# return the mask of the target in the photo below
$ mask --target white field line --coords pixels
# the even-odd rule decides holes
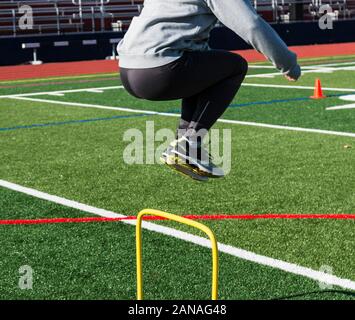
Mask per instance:
[[[103,93],[104,91],[103,90],[95,89],[87,89],[86,92],[95,93]]]
[[[331,107],[326,108],[326,110],[338,110],[351,109],[355,109],[355,104],[346,104],[348,105],[343,105]]]
[[[25,97],[29,97],[45,95],[62,96],[66,93],[90,92],[101,92],[106,90],[123,89],[125,88],[122,86],[111,86],[107,87],[87,88],[69,90],[53,91],[40,92],[30,93],[17,94],[5,95],[0,95],[0,98],[10,98]],[[312,86],[307,86],[287,85],[265,84],[243,83],[242,86],[247,86],[271,88],[299,89],[304,90],[312,90],[315,88]],[[355,92],[355,89],[349,88],[338,88],[324,87],[323,90],[337,91],[344,92]]]
[[[122,85],[118,86],[97,87],[76,89],[67,90],[51,91],[28,93],[18,94],[4,95],[0,95],[0,98],[23,97],[27,97],[45,95],[62,96],[66,93],[90,92],[95,93],[101,93],[106,90],[123,89],[125,88]],[[242,86],[268,87],[277,88],[300,89],[314,89],[314,87],[306,86],[285,85],[265,84],[259,84],[243,83]],[[322,89],[325,90],[341,91],[350,92],[354,92],[355,89],[347,88],[328,88],[326,87]],[[280,73],[271,73],[269,74],[248,75],[247,77],[271,77],[275,75],[280,75]],[[313,71],[312,69],[308,71]]]
[[[346,289],[355,290],[355,282],[349,279],[342,278],[295,264],[257,254],[253,252],[222,243],[218,243],[219,252],[222,252],[238,258],[287,272],[305,277],[320,282],[341,287]],[[71,200],[39,191],[3,180],[0,180],[0,186],[38,198],[96,215],[109,218],[122,218],[126,217],[125,215],[84,204]],[[149,222],[144,221],[142,225],[145,229],[169,236],[207,248],[211,248],[210,240],[168,227]],[[136,220],[123,220],[122,223],[132,225],[136,225]]]
[[[172,113],[168,113],[145,110],[126,108],[97,105],[83,103],[69,102],[41,99],[36,98],[18,97],[11,97],[12,99],[16,99],[28,101],[40,102],[45,103],[62,105],[69,106],[75,106],[89,108],[105,109],[136,113],[151,115],[167,116],[172,117],[180,117],[180,114]],[[354,137],[355,139],[355,133],[334,131],[317,129],[285,126],[269,124],[252,122],[241,121],[224,119],[219,119],[218,122],[231,124],[235,124],[249,126],[277,129],[292,131],[304,132],[322,134],[339,136]]]
[[[105,109],[110,110],[114,110],[127,112],[144,114],[151,115],[161,115],[165,116],[178,117],[179,115],[180,114],[166,113],[158,112],[154,111],[139,109],[135,109],[120,107],[116,107],[100,105],[92,104],[81,103],[71,102],[52,100],[33,98],[23,97],[13,96],[8,98],[19,100],[38,102],[53,104],[68,106],[74,106],[88,108]]]
[[[278,129],[292,131],[304,132],[321,134],[338,136],[342,136],[355,138],[355,133],[326,130],[308,128],[296,127],[277,125],[261,123],[232,120],[224,119],[220,119],[219,122],[226,123],[250,126],[260,127],[274,129]]]
[[[276,76],[280,75],[280,73],[270,73],[268,74],[259,74],[251,75],[247,75],[246,78],[270,78],[270,79],[275,77]]]
[[[53,96],[57,96],[61,97],[65,95],[62,93],[55,92],[53,93],[48,93],[47,95]]]
[[[355,65],[355,61],[351,62],[347,62],[339,63],[332,63],[322,64],[307,66],[310,67],[325,67],[342,66],[351,65]]]
[[[311,86],[306,86],[288,85],[284,85],[268,84],[264,84],[246,83],[241,84],[244,86],[260,87],[271,88],[275,88],[294,89],[308,90],[312,90],[315,88]],[[350,92],[355,92],[355,89],[349,88],[340,88],[324,87],[323,90],[330,91]]]
[[[282,73],[278,72],[274,72],[272,73],[258,74],[246,75],[245,78],[272,78],[276,76],[282,76]]]
[[[250,69],[275,69],[275,67],[271,65],[255,65],[249,64],[248,67]]]
[[[326,108],[326,110],[338,110],[349,109],[353,109],[355,108],[355,104],[353,103],[354,104],[349,104],[345,105],[330,107]],[[347,95],[345,96],[341,96],[340,98],[341,100],[350,101],[355,101],[355,95]]]
[[[337,70],[338,68],[330,66],[301,66],[302,70]],[[248,68],[251,69],[268,69],[275,70],[275,67],[273,66],[265,66],[253,65],[249,65]],[[355,67],[355,63],[354,61],[354,66],[349,66],[349,68],[354,68]],[[345,67],[342,67],[338,69],[340,70],[344,70]],[[351,70],[353,69],[349,69]]]
[[[318,68],[312,68],[309,70],[304,70],[303,69],[302,74],[311,73],[332,73],[338,71],[354,71],[355,69],[354,65],[349,67],[343,67],[339,68],[331,67],[324,68],[326,67]],[[278,72],[273,72],[275,73],[255,74],[251,75],[247,75],[246,78],[258,78],[269,77],[282,76],[282,73]]]
[[[321,67],[315,66],[301,66],[302,70],[321,70],[326,69],[324,70],[332,69],[332,70],[337,68],[331,67],[333,68],[328,67],[324,67],[320,66]],[[277,69],[275,67],[270,65],[271,66],[250,65],[249,63],[248,68],[251,69],[269,69],[273,70]],[[280,72],[276,74],[283,75]],[[261,73],[260,75],[262,75]],[[355,65],[355,62],[354,63]]]
[[[349,63],[329,64],[318,65],[308,66],[302,66],[302,72],[303,74],[308,73],[332,73],[338,71],[354,71],[355,69],[355,62],[347,62]],[[246,78],[272,78],[276,76],[282,76],[282,73],[278,72],[275,72],[271,73],[247,75]],[[273,66],[265,66],[253,65],[249,65],[250,70],[251,69],[277,69]]]
[[[334,63],[323,64],[311,65],[305,66],[301,66],[302,69],[313,69],[327,67],[348,66],[346,65],[355,65],[355,61],[353,62]],[[251,64],[250,63],[249,68],[260,69],[275,69],[275,67],[271,65],[263,65]]]
[[[278,72],[274,72],[272,73],[258,74],[246,75],[245,78],[272,78],[276,76],[282,76],[282,73]]]
[[[355,66],[348,66],[350,67],[346,67],[340,68],[340,70],[345,71],[355,71]]]
[[[347,95],[339,97],[341,100],[350,101],[355,101],[355,95]]]
[[[105,90],[124,89],[124,87],[122,86],[109,86],[107,87],[100,87],[90,88],[74,89],[70,90],[50,91],[42,92],[28,93],[20,94],[4,95],[0,95],[0,98],[24,97],[36,96],[45,95],[57,95],[61,96],[65,94],[66,93],[70,93],[87,92],[100,93],[104,91]]]

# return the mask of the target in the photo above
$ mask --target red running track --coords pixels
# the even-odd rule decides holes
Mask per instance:
[[[93,61],[67,62],[63,63],[49,63],[37,66],[27,65],[16,66],[0,67],[0,81],[4,81],[24,79],[29,79],[53,77],[76,76],[92,74],[118,72],[118,61],[102,60],[95,60]],[[351,55],[355,55],[355,43],[339,43],[335,44],[329,44],[302,46],[293,46],[289,48],[296,53],[299,58],[311,58],[328,56]],[[264,61],[265,57],[254,50],[241,50],[239,51],[235,51],[243,56],[250,62]]]
[[[349,220],[355,220],[355,214],[242,214],[238,215],[183,215],[183,217],[195,220],[248,220],[271,219],[306,219]],[[22,225],[45,224],[72,223],[108,222],[111,222],[127,220],[136,220],[136,216],[129,216],[121,218],[88,217],[84,218],[61,218],[39,219],[22,219],[0,220],[0,225]],[[143,220],[168,220],[163,218],[151,216],[145,216]]]

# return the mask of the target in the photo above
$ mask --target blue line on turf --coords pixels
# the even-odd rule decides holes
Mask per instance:
[[[23,129],[27,129],[43,127],[55,126],[72,124],[81,123],[87,123],[101,121],[109,121],[119,119],[133,118],[138,117],[146,116],[150,116],[153,114],[147,114],[141,113],[143,114],[128,115],[114,116],[112,117],[98,118],[79,120],[73,120],[57,122],[53,122],[41,124],[35,124],[19,126],[9,127],[0,128],[0,131],[9,131]],[[297,101],[313,100],[309,97],[296,97],[298,98],[281,99],[262,101],[251,102],[247,103],[235,104],[230,105],[229,108],[250,106],[255,105],[267,105],[277,103]],[[327,98],[344,96],[355,94],[355,92],[351,93],[329,94],[328,93]],[[170,109],[164,113],[171,113],[173,114],[180,113],[180,109]]]
[[[261,101],[251,102],[247,103],[233,104],[229,106],[230,108],[237,107],[242,107],[256,105],[265,105],[279,103],[297,101],[303,101],[311,99],[308,97],[298,97],[298,98],[280,99],[271,100],[267,101]]]
[[[281,99],[262,101],[256,101],[247,103],[233,104],[229,105],[229,108],[245,107],[249,106],[258,105],[267,105],[279,103],[297,101],[302,101],[309,100],[312,98],[308,97],[299,97],[297,98]],[[177,110],[179,109],[172,109],[166,112],[168,112],[174,113],[179,111]],[[330,97],[330,95],[327,96]]]
[[[299,101],[314,100],[310,97],[295,97],[297,98],[279,99],[272,100],[266,101],[260,101],[247,103],[235,104],[230,105],[229,107],[241,107],[255,105],[265,105],[277,103],[290,102],[295,101]],[[355,92],[354,93],[350,93],[330,94],[326,95],[328,98],[335,97],[345,96],[354,94]]]
[[[102,118],[98,118],[79,120],[70,120],[66,121],[54,122],[39,124],[24,125],[20,126],[8,127],[0,128],[0,131],[9,131],[23,129],[27,129],[43,127],[55,126],[72,124],[83,123],[87,123],[101,121],[109,121],[119,119],[133,118],[137,117],[148,116],[151,114],[137,114],[133,115],[124,115],[109,117]]]
[[[229,108],[245,107],[249,106],[260,105],[268,105],[272,104],[289,102],[298,101],[303,101],[314,100],[310,97],[295,97],[297,98],[279,99],[270,100],[262,101],[257,101],[245,103],[233,104],[230,105]],[[330,94],[326,95],[328,98],[344,96],[355,94],[355,90],[353,93],[348,93]],[[175,113],[179,111],[178,109],[172,109],[166,112]]]

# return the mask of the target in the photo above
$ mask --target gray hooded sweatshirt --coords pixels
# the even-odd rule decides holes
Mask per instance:
[[[209,35],[218,20],[237,34],[258,51],[265,55],[281,72],[294,78],[298,78],[301,72],[297,62],[296,54],[288,50],[287,46],[278,35],[256,12],[252,6],[250,0],[145,0],[143,9],[140,15],[134,18],[124,38],[118,45],[119,63],[121,67],[134,69],[145,68],[151,68],[165,65],[179,58],[186,51],[199,51],[210,50],[208,45]]]

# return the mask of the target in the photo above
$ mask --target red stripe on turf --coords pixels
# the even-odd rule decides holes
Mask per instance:
[[[195,220],[245,220],[268,219],[342,219],[344,220],[355,219],[355,214],[253,214],[241,214],[239,215],[183,215],[183,217]],[[22,219],[0,220],[0,225],[19,225],[42,224],[69,223],[77,223],[100,222],[110,222],[126,220],[135,220],[137,216],[127,216],[129,217],[115,218],[94,217],[78,218],[61,218],[39,219]],[[150,216],[146,216],[143,220],[166,220],[163,218]]]
[[[247,220],[260,219],[355,219],[355,214],[243,214],[239,215],[191,215],[183,216],[192,219],[214,220],[233,219]]]

